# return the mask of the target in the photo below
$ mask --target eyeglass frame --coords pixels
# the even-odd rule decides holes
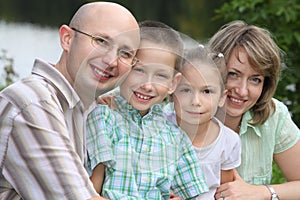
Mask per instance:
[[[95,45],[102,45],[102,47],[107,48],[105,53],[106,53],[112,50],[113,46],[108,40],[100,36],[98,36],[92,35],[77,29],[73,27],[69,27],[74,31],[80,33],[89,37],[92,39],[92,47],[93,45],[96,49],[98,47]],[[123,49],[119,49],[117,53],[117,57],[120,62],[131,67],[135,65],[138,62],[140,62],[132,53]],[[131,64],[124,62],[122,55],[124,55],[124,52],[132,56]],[[98,44],[94,44],[93,41],[97,43]],[[106,43],[104,44],[101,43]]]

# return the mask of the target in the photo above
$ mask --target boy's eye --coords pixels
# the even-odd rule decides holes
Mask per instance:
[[[133,70],[137,72],[143,72],[143,69],[139,67],[135,67],[131,70]]]
[[[168,79],[169,76],[166,74],[160,73],[156,75],[161,78]]]
[[[192,92],[190,88],[183,88],[179,91],[186,93],[191,93]]]

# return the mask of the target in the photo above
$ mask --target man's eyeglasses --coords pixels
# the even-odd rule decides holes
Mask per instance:
[[[92,45],[99,51],[104,54],[105,54],[112,50],[113,49],[113,45],[112,42],[109,41],[104,38],[100,37],[101,36],[96,36],[86,33],[74,28],[70,28],[76,32],[80,33],[89,37],[92,39]],[[124,64],[128,65],[129,66],[134,66],[138,61],[138,60],[134,55],[134,54],[129,51],[125,49],[119,49],[117,53],[118,60]]]

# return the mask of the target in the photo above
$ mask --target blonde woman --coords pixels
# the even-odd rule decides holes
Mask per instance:
[[[242,162],[235,175],[235,181],[221,185],[215,195],[216,199],[267,199],[265,200],[274,199],[287,200],[299,199],[300,195],[300,173],[299,169],[300,165],[300,133],[299,129],[292,120],[287,107],[281,102],[273,98],[279,79],[281,68],[281,51],[272,38],[271,34],[265,29],[253,25],[249,25],[242,21],[234,21],[224,26],[210,39],[209,44],[213,51],[224,53],[228,74],[227,82],[228,96],[226,102],[226,114],[225,125],[229,127],[239,134],[242,145]],[[276,163],[282,171],[287,181],[286,183],[269,186],[272,176],[272,160]]]

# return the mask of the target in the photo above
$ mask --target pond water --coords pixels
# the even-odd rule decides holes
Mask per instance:
[[[13,66],[15,71],[19,76],[14,80],[17,80],[30,74],[33,64],[35,58],[39,58],[50,62],[55,63],[58,61],[61,52],[61,48],[59,42],[58,29],[38,26],[26,23],[7,23],[3,21],[0,21],[0,55],[3,56],[3,49],[6,53],[6,56],[13,59]],[[2,59],[0,61],[0,79],[1,85],[4,81],[4,72],[3,68],[5,64]]]

